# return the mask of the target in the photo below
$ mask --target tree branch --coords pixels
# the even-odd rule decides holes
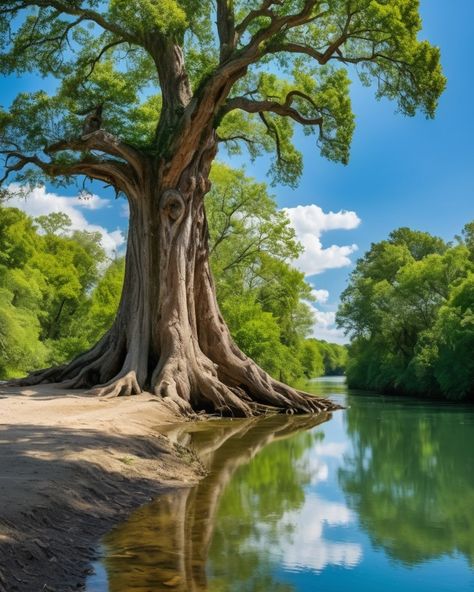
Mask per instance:
[[[257,54],[261,51],[260,46],[266,41],[282,31],[287,31],[295,27],[311,22],[324,15],[326,10],[319,14],[314,15],[313,10],[320,2],[320,0],[306,0],[300,12],[282,16],[278,16],[272,13],[270,24],[265,28],[259,30],[252,38],[248,45],[244,48],[244,52],[252,56],[257,49]]]
[[[237,144],[240,140],[246,143],[250,152],[251,152],[253,147],[259,144],[257,140],[248,137],[242,134],[235,134],[225,137],[217,136],[217,141],[224,144],[233,142]]]
[[[74,16],[82,17],[83,20],[89,20],[95,23],[105,30],[114,33],[122,38],[131,42],[139,42],[130,33],[115,23],[110,22],[100,13],[91,9],[87,9],[75,3],[64,0],[23,0],[20,2],[11,2],[11,7],[0,8],[0,14],[11,14],[23,9],[30,7],[47,8],[51,8],[56,10],[60,13],[68,14]]]
[[[97,150],[113,156],[121,158],[127,162],[133,169],[136,175],[140,177],[143,172],[142,160],[143,156],[137,149],[122,141],[112,134],[103,130],[99,130],[79,138],[62,140],[49,146],[44,150],[48,155],[67,150],[78,151],[86,151]]]
[[[220,58],[221,62],[225,61],[235,48],[236,41],[233,0],[217,0],[217,26],[220,44]]]
[[[128,41],[123,39],[119,39],[111,42],[103,46],[98,55],[89,61],[88,64],[90,68],[89,72],[85,76],[85,80],[88,80],[93,73],[96,66],[101,59],[107,51],[115,47],[124,43],[128,43]]]
[[[280,163],[285,163],[287,162],[282,153],[280,137],[277,129],[275,125],[267,120],[263,112],[259,112],[259,116],[262,121],[266,127],[269,135],[273,137],[275,141],[275,143],[277,154],[277,161]]]
[[[222,116],[235,109],[240,109],[249,113],[257,113],[272,112],[282,116],[286,116],[303,125],[308,125],[312,126],[317,125],[321,126],[324,119],[320,116],[312,118],[303,117],[296,109],[291,106],[293,101],[294,97],[298,96],[308,101],[316,109],[316,105],[310,97],[299,91],[294,90],[287,94],[286,101],[282,104],[276,101],[264,100],[259,101],[249,99],[243,96],[233,98],[228,101],[222,110]]]
[[[277,53],[281,52],[298,53],[308,55],[317,61],[321,65],[325,65],[337,53],[339,53],[340,48],[348,39],[352,37],[354,33],[351,34],[349,30],[353,18],[358,11],[352,11],[348,10],[346,19],[340,35],[328,44],[328,46],[324,52],[316,50],[315,48],[306,45],[293,42],[283,42],[275,44],[270,44],[267,48],[265,53]]]
[[[200,145],[202,132],[210,126],[211,122],[219,121],[219,110],[226,100],[235,82],[246,74],[249,66],[259,60],[265,53],[264,42],[284,29],[287,30],[302,24],[313,21],[326,12],[315,15],[313,10],[322,0],[306,0],[299,13],[280,16],[274,14],[268,27],[260,29],[252,38],[246,46],[241,49],[235,49],[225,61],[221,63],[211,75],[207,77],[195,95],[196,100],[188,101],[183,115],[180,133],[173,146],[176,162],[182,163],[190,160],[193,156],[188,149],[189,144]],[[320,124],[319,119],[306,119],[294,109],[286,106],[284,115],[292,117],[301,123],[309,125]],[[265,11],[273,4],[279,3],[274,1],[270,3],[265,0],[262,6],[266,6]],[[275,103],[274,113],[281,112],[282,106]],[[170,177],[169,181],[174,183],[174,179]],[[258,109],[251,112],[262,111]]]
[[[5,167],[5,173],[0,180],[0,185],[4,183],[12,172],[16,172],[20,171],[29,165],[34,165],[47,175],[51,177],[82,175],[98,180],[104,181],[130,196],[136,195],[137,188],[132,177],[129,164],[110,159],[106,160],[101,160],[90,157],[74,163],[69,164],[59,163],[53,161],[45,162],[35,155],[29,156],[17,151],[1,151],[6,154]],[[13,158],[17,161],[10,165],[7,163]]]
[[[273,5],[282,5],[284,0],[265,0],[260,7],[260,8],[250,11],[241,22],[236,26],[235,30],[236,34],[239,39],[244,33],[247,29],[250,24],[255,20],[262,17],[267,17],[271,19],[275,17],[274,13],[269,9]]]
[[[23,44],[21,48],[23,51],[31,47],[43,45],[47,43],[57,43],[58,51],[66,40],[70,47],[69,38],[69,34],[73,28],[85,20],[85,17],[82,15],[73,21],[69,22],[62,33],[53,37],[47,37],[41,36],[37,38],[34,37],[39,20],[39,15],[37,18],[34,25],[28,40]]]

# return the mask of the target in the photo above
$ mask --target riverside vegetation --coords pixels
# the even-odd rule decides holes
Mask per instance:
[[[358,262],[342,295],[337,321],[352,337],[347,373],[348,386],[394,393],[459,400],[474,400],[474,221],[467,224],[453,244],[427,233],[401,228],[391,233],[388,239],[372,245],[370,250]]]
[[[312,301],[311,287],[289,262],[301,251],[288,220],[277,208],[265,185],[246,178],[243,172],[216,164],[213,173],[213,188],[207,198],[211,237],[210,241],[211,261],[216,283],[219,303],[234,338],[240,347],[276,378],[291,382],[327,374],[343,374],[347,353],[346,347],[309,338],[314,316],[307,301]],[[0,379],[21,375],[32,369],[65,363],[92,345],[112,325],[119,303],[124,273],[124,258],[109,260],[100,244],[100,233],[70,230],[71,221],[64,213],[56,213],[32,219],[17,209],[8,207],[8,200],[0,210]]]
[[[89,350],[69,364],[30,375],[22,384],[65,383],[72,388],[95,387],[97,394],[126,395],[150,390],[185,414],[201,410],[236,416],[248,416],[274,409],[281,412],[316,413],[333,408],[332,403],[311,396],[274,379],[238,347],[219,309],[210,267],[207,218],[203,200],[211,188],[209,173],[220,147],[234,154],[247,147],[251,158],[270,153],[270,178],[296,187],[304,161],[292,139],[296,125],[314,138],[322,157],[347,164],[354,127],[349,81],[355,76],[374,88],[376,97],[395,101],[399,112],[412,117],[419,112],[433,118],[446,82],[440,63],[440,50],[419,36],[422,26],[418,0],[368,1],[341,0],[229,1],[168,0],[164,2],[112,0],[108,3],[95,0],[5,0],[0,6],[0,73],[8,75],[34,73],[52,79],[48,94],[35,80],[36,92],[19,93],[7,108],[0,110],[0,147],[6,159],[3,180],[29,181],[42,179],[59,185],[83,178],[105,182],[128,199],[130,215],[122,299],[111,329]]]

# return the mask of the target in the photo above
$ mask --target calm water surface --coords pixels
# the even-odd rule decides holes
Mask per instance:
[[[158,592],[164,590],[207,592],[265,592],[354,591],[453,592],[474,591],[474,408],[347,393],[342,380],[328,379],[314,383],[314,389],[348,406],[323,423],[307,418],[279,417],[248,421],[219,421],[192,426],[190,434],[169,434],[194,447],[211,472],[197,487],[165,495],[134,513],[129,520],[109,533],[102,541],[103,558],[95,565],[96,574],[88,579],[87,592]]]

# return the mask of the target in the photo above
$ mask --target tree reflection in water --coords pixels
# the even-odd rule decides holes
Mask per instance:
[[[189,425],[185,426],[186,433],[173,435],[183,442],[192,444],[210,474],[195,487],[163,495],[154,502],[136,511],[127,522],[114,529],[104,540],[106,554],[103,563],[107,571],[110,592],[143,592],[169,590],[180,592],[261,591],[292,592],[292,585],[275,582],[272,562],[249,544],[258,536],[257,525],[266,522],[266,540],[278,538],[278,517],[302,505],[305,497],[304,488],[311,480],[311,471],[304,459],[304,454],[322,434],[307,430],[330,418],[330,414],[315,416],[276,416],[247,420],[213,422],[211,428],[208,423],[194,424],[191,434]],[[282,442],[268,455],[264,450],[247,469],[246,478],[225,497],[224,520],[216,520],[222,494],[236,471],[256,456],[259,451],[272,442],[284,440],[293,435],[291,443]],[[211,570],[217,574],[226,574],[224,579],[218,576],[208,579],[206,569],[212,542]],[[226,528],[225,519],[243,526],[229,536]],[[246,515],[245,521],[239,522],[242,515]]]
[[[409,566],[442,556],[460,553],[466,557],[470,565],[474,567],[474,463],[472,451],[472,408],[403,403],[399,404],[389,400],[369,403],[380,406],[379,413],[367,413],[367,401],[352,395],[346,414],[348,435],[352,441],[353,453],[347,456],[343,467],[339,472],[339,481],[347,496],[349,506],[357,512],[362,528],[366,530],[375,546],[382,547],[389,556]]]

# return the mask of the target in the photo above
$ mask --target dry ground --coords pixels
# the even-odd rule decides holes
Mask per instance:
[[[19,388],[0,386],[0,592],[63,592],[82,589],[97,541],[115,523],[124,519],[134,509],[167,488],[196,484],[203,471],[199,463],[183,452],[182,448],[160,433],[160,429],[177,421],[177,417],[157,399],[149,394],[111,399],[94,397],[83,392],[54,389],[50,386]]]

